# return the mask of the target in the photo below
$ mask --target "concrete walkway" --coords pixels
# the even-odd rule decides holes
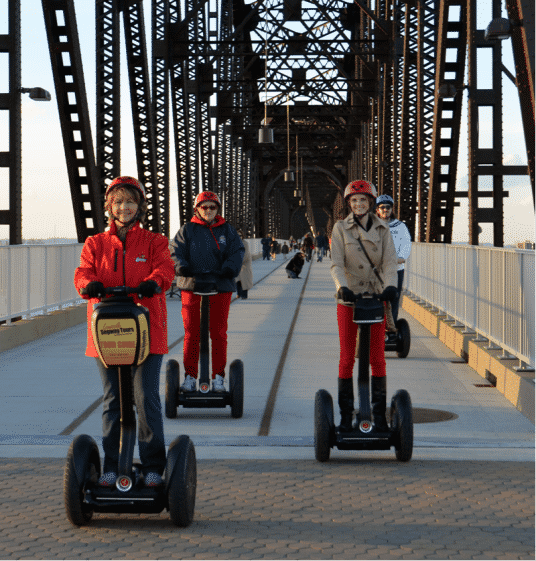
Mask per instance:
[[[493,387],[482,387],[482,378],[407,314],[412,332],[412,347],[406,360],[387,352],[388,397],[401,387],[409,390],[416,413],[423,412],[422,419],[440,418],[445,411],[452,421],[416,423],[414,456],[408,464],[397,463],[393,452],[332,451],[330,463],[320,464],[313,459],[313,397],[318,388],[328,389],[336,401],[338,338],[329,259],[306,266],[299,280],[286,279],[282,255],[275,261],[253,261],[255,285],[246,301],[233,300],[229,320],[229,361],[241,357],[245,367],[244,418],[232,420],[229,409],[178,409],[177,419],[163,419],[168,444],[178,433],[191,435],[198,459],[198,491],[195,521],[190,528],[180,531],[172,526],[166,513],[143,517],[96,515],[88,528],[73,529],[65,519],[61,491],[62,463],[73,435],[87,433],[98,439],[101,433],[100,407],[101,385],[94,360],[83,356],[87,327],[80,325],[0,354],[0,377],[3,386],[0,411],[0,466],[3,471],[0,558],[255,558],[362,559],[445,558],[534,559],[534,425]],[[182,361],[180,299],[168,299],[170,357]],[[278,375],[280,384],[271,410],[268,397]],[[294,331],[289,341],[287,331],[295,318]]]

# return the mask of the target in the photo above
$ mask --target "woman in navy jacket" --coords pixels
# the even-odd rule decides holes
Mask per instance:
[[[240,272],[245,252],[243,242],[235,229],[219,214],[221,203],[217,195],[209,191],[204,191],[196,197],[194,205],[194,216],[191,221],[180,228],[171,245],[171,255],[177,275],[177,286],[181,289],[182,313],[185,333],[183,354],[184,358],[185,381],[180,388],[184,391],[195,391],[198,372],[200,333],[200,314],[201,296],[193,293],[195,279],[214,282],[218,293],[210,297],[210,320],[209,329],[212,353],[212,369],[213,391],[224,391],[225,368],[227,360],[227,331],[228,317],[232,294],[236,289],[235,279]]]

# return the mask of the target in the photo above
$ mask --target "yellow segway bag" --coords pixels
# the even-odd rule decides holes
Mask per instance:
[[[135,366],[142,364],[149,354],[150,345],[149,326],[149,310],[139,304],[112,303],[102,302],[96,305],[92,315],[91,327],[94,342],[101,360],[106,367],[126,365]]]

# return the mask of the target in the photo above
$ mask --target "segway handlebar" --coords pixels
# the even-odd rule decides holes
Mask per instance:
[[[139,294],[140,286],[135,287],[123,286],[117,286],[113,287],[105,287],[104,291],[106,296],[127,296],[130,294]],[[82,296],[87,295],[86,287],[80,288],[80,293]],[[161,289],[158,285],[154,294],[161,294]]]
[[[365,298],[372,299],[376,299],[380,301],[388,301],[389,299],[381,293],[373,293],[366,292],[362,293],[354,293],[352,300],[348,301],[348,303],[354,303]],[[338,298],[338,293],[336,293],[334,298]]]

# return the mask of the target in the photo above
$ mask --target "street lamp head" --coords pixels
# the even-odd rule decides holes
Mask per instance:
[[[32,88],[20,88],[21,93],[28,93],[30,98],[35,101],[51,101],[51,94],[46,90],[42,88],[38,87]]]
[[[503,40],[507,39],[511,37],[512,27],[510,20],[503,18],[494,18],[490,23],[487,28],[485,32],[484,36],[486,40]]]

